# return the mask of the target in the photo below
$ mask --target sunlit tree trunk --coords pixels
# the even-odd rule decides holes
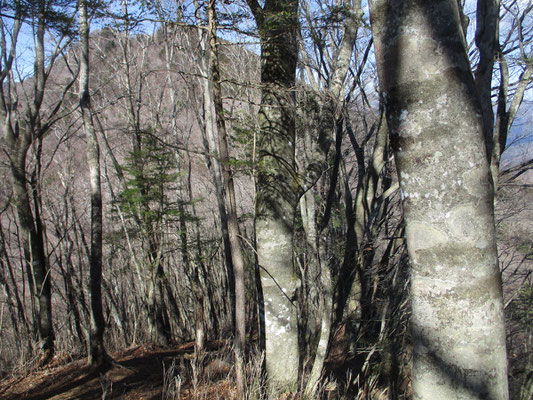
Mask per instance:
[[[245,332],[245,319],[246,315],[245,302],[244,271],[244,264],[239,237],[239,232],[234,178],[230,163],[228,138],[224,114],[217,45],[216,30],[217,17],[216,17],[215,0],[210,0],[208,7],[208,32],[210,55],[210,80],[213,97],[217,129],[219,140],[219,154],[223,172],[226,189],[226,202],[228,206],[228,230],[231,252],[235,292],[234,314],[235,318],[234,337],[235,363],[237,391],[237,399],[244,399],[244,383]]]
[[[217,142],[214,127],[216,124],[216,119],[213,108],[213,95],[211,86],[209,66],[210,62],[210,53],[207,34],[206,36],[207,40],[202,40],[199,45],[203,55],[198,59],[198,67],[200,74],[204,77],[201,79],[203,106],[203,124],[201,120],[200,125],[204,127],[204,140],[205,148],[210,154],[205,157],[206,163],[212,175],[214,184],[223,243],[224,247],[224,258],[227,276],[231,310],[232,326],[235,327],[235,303],[236,299],[235,290],[235,282],[228,223],[228,213],[226,209],[222,170],[221,163],[218,157],[211,157],[211,154],[216,154],[218,150]],[[201,21],[197,16],[198,36],[203,37],[203,31],[200,27]],[[197,1],[193,1],[196,9],[199,10],[200,6]]]
[[[90,264],[90,327],[88,349],[88,364],[101,368],[105,364],[107,357],[103,338],[105,326],[102,304],[101,282],[102,278],[102,237],[103,233],[101,181],[100,176],[100,151],[92,117],[91,102],[89,90],[89,26],[87,16],[87,0],[81,0],[80,5],[80,37],[82,53],[80,59],[80,105],[87,142],[87,159],[89,170],[90,182],[91,214],[91,245],[89,258]]]
[[[371,18],[381,91],[384,101],[402,192],[407,243],[411,264],[412,338],[414,347],[413,386],[416,399],[508,399],[508,391],[501,280],[495,243],[491,176],[485,150],[484,131],[481,108],[467,57],[456,0],[443,0],[431,2],[373,0],[371,4]]]
[[[295,169],[294,147],[295,143],[295,109],[293,89],[295,82],[297,58],[298,0],[266,0],[262,8],[256,0],[247,0],[258,26],[262,49],[261,54],[261,73],[262,99],[259,114],[259,133],[257,141],[258,163],[256,218],[257,252],[260,266],[265,308],[266,350],[266,365],[269,382],[272,388],[295,389],[297,384],[299,359],[295,296],[297,291],[298,281],[293,268],[293,227],[299,192]]]

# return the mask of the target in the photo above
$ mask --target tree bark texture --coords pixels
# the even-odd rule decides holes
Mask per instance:
[[[499,48],[499,18],[500,0],[478,0],[477,5],[476,28],[475,40],[479,53],[479,61],[474,75],[482,112],[484,128],[485,142],[489,163],[492,163],[493,151],[495,146],[493,132],[494,122],[494,115],[492,103],[492,79],[494,63],[498,56]],[[493,173],[497,178],[497,169]]]
[[[80,59],[80,109],[82,114],[83,124],[87,140],[87,159],[89,170],[90,182],[91,216],[91,246],[89,259],[90,263],[90,325],[88,349],[88,364],[101,368],[105,364],[107,357],[103,338],[105,326],[102,304],[102,293],[101,289],[102,275],[102,241],[103,235],[101,183],[100,174],[100,151],[92,117],[91,102],[89,88],[89,27],[87,13],[87,0],[81,0],[80,5],[80,40],[82,53]]]
[[[244,399],[245,378],[244,373],[244,364],[246,337],[245,319],[246,319],[244,271],[244,264],[239,237],[239,232],[234,179],[230,164],[229,145],[224,114],[217,45],[216,32],[216,17],[215,0],[210,0],[208,11],[209,26],[208,31],[210,55],[210,76],[219,142],[219,153],[226,189],[226,196],[228,208],[228,230],[231,252],[235,293],[234,314],[235,318],[234,335],[235,366],[236,374],[237,398]]]
[[[295,297],[299,283],[293,268],[293,225],[300,191],[295,169],[295,106],[293,89],[295,83],[297,56],[298,0],[266,0],[262,8],[256,0],[248,0],[258,26],[261,42],[261,71],[262,99],[259,114],[259,131],[257,143],[258,155],[258,168],[256,214],[256,230],[258,261],[260,266],[265,308],[266,366],[270,387],[274,389],[295,390],[298,381],[299,354]]]
[[[374,0],[371,4],[371,18],[379,76],[402,193],[407,242],[411,265],[412,332],[414,348],[413,387],[416,399],[508,399],[505,341],[501,280],[494,237],[493,194],[489,166],[486,158],[482,112],[464,45],[457,2],[453,0],[426,2],[414,0]]]

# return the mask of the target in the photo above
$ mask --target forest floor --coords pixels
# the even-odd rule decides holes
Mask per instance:
[[[0,380],[0,400],[36,400],[99,399],[149,400],[172,399],[190,400],[232,399],[234,395],[234,383],[228,379],[231,375],[231,366],[218,357],[224,341],[209,343],[205,358],[202,363],[205,367],[203,376],[198,375],[194,366],[194,343],[188,343],[180,346],[163,348],[147,345],[132,347],[123,351],[111,354],[114,361],[111,368],[106,373],[92,372],[86,364],[86,358],[59,365],[57,362],[24,375]]]

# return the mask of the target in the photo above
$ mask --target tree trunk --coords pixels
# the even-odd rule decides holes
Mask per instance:
[[[2,123],[2,133],[6,140],[9,150],[10,166],[12,177],[14,203],[19,221],[22,247],[28,268],[31,272],[30,281],[30,287],[35,301],[38,305],[38,312],[36,324],[39,337],[41,352],[40,364],[46,363],[54,356],[54,334],[52,322],[51,281],[48,260],[46,256],[42,226],[38,210],[32,211],[30,194],[26,174],[26,158],[33,140],[37,139],[37,133],[41,127],[39,111],[44,97],[45,78],[44,67],[45,60],[44,47],[45,19],[45,3],[41,0],[38,4],[37,22],[35,26],[35,45],[33,101],[27,106],[25,121],[18,115],[14,106],[17,100],[9,90],[0,90],[0,99]],[[16,53],[15,49],[22,16],[18,10],[14,23],[14,32],[12,48],[0,74],[2,87],[8,89],[12,82],[5,82],[6,77],[12,79],[11,69],[13,60]],[[5,58],[7,48],[4,42],[1,47]]]
[[[36,13],[32,20],[24,17],[26,7],[16,6],[12,22],[12,30],[9,34],[9,41],[1,40],[0,51],[3,61],[0,67],[0,127],[2,138],[6,140],[13,183],[13,202],[18,214],[21,246],[25,257],[31,294],[38,306],[35,324],[38,332],[42,352],[40,363],[47,363],[54,355],[54,333],[52,323],[52,309],[50,268],[45,241],[44,225],[40,213],[40,169],[39,160],[41,149],[41,141],[44,136],[60,118],[58,114],[66,94],[74,83],[73,79],[63,87],[63,94],[58,96],[59,100],[44,113],[41,109],[45,95],[45,90],[47,79],[55,62],[64,49],[61,45],[65,37],[57,37],[56,49],[45,54],[45,35],[47,24],[53,21],[54,17],[47,7],[52,6],[44,0],[33,1]],[[19,103],[17,95],[20,91],[15,88],[21,85],[15,82],[16,71],[13,71],[13,61],[17,59],[17,40],[23,21],[34,34],[34,48],[33,75],[24,86],[24,94],[29,96]],[[30,187],[26,174],[26,158],[33,143],[36,148],[37,168]],[[10,42],[9,50],[6,42]]]
[[[217,141],[215,136],[214,127],[216,117],[213,114],[213,99],[210,78],[211,74],[209,70],[210,56],[212,56],[208,50],[209,44],[202,40],[200,46],[205,55],[199,59],[199,64],[200,74],[206,77],[201,82],[203,88],[204,128],[204,143],[209,155],[205,157],[208,168],[212,174],[215,187],[215,191],[220,220],[222,237],[224,248],[224,258],[228,283],[231,310],[232,326],[234,329],[236,324],[236,319],[234,311],[236,299],[234,270],[232,258],[228,223],[228,214],[226,209],[222,169],[220,161],[217,157],[211,157],[211,154],[217,154]],[[198,28],[199,37],[203,35],[202,29]],[[197,1],[194,2],[196,9],[200,7]],[[199,27],[201,22],[198,17],[197,22]]]
[[[416,399],[508,399],[505,341],[501,279],[494,236],[493,195],[490,172],[485,151],[484,130],[481,110],[467,56],[456,0],[426,2],[403,0],[394,2],[394,8],[387,0],[374,0],[371,4],[371,18],[379,76],[402,193],[407,242],[411,265],[412,338],[414,346],[413,387]]]
[[[316,264],[316,271],[318,271],[320,277],[319,284],[319,309],[321,322],[320,323],[320,335],[312,368],[304,390],[304,395],[308,398],[312,398],[319,385],[323,367],[328,353],[333,319],[333,283],[331,275],[331,268],[325,261],[324,250],[321,248],[318,233],[316,227],[316,204],[313,191],[308,191],[302,197],[300,201],[300,206],[302,210],[302,219],[309,247],[310,247],[312,254],[309,258]]]
[[[100,175],[100,151],[92,117],[91,102],[89,90],[89,26],[87,18],[87,0],[82,0],[80,4],[80,37],[82,54],[80,60],[80,108],[82,115],[84,128],[87,140],[87,159],[89,168],[90,182],[91,214],[91,245],[89,258],[90,266],[90,325],[88,349],[88,364],[100,368],[106,363],[107,357],[103,338],[105,326],[102,304],[101,284],[102,280],[102,237],[103,233],[101,180]]]
[[[298,282],[293,266],[293,226],[300,189],[296,178],[294,150],[295,142],[295,106],[293,89],[295,81],[297,58],[298,0],[266,0],[262,8],[256,0],[247,0],[258,26],[261,42],[261,71],[262,99],[259,114],[259,131],[257,143],[258,155],[258,168],[256,214],[256,230],[258,261],[260,266],[265,308],[266,348],[266,366],[269,384],[272,389],[296,390],[298,380],[299,358],[296,297]]]
[[[30,145],[29,132],[23,131],[10,148],[11,156],[11,168],[13,184],[14,203],[16,207],[20,226],[21,240],[28,268],[31,272],[33,295],[38,306],[37,325],[41,351],[40,364],[44,364],[51,360],[54,354],[54,334],[52,320],[51,282],[49,265],[45,252],[44,238],[38,232],[31,207],[26,178],[26,156]]]
[[[218,133],[220,158],[226,187],[228,210],[228,230],[231,252],[235,292],[234,314],[235,318],[234,333],[235,366],[236,374],[237,398],[244,399],[244,389],[245,383],[244,370],[246,335],[245,321],[246,317],[244,273],[244,264],[240,242],[238,237],[239,231],[237,215],[237,209],[234,180],[230,165],[229,146],[224,115],[217,46],[216,33],[216,25],[217,21],[215,5],[215,0],[210,0],[208,10],[209,27],[208,32],[211,68],[210,72],[217,129]]]
[[[479,52],[479,61],[475,73],[475,82],[482,112],[485,142],[488,160],[491,164],[496,143],[494,143],[493,128],[494,115],[492,103],[492,82],[494,62],[498,56],[499,46],[499,18],[500,0],[478,0],[477,4],[475,41]],[[496,179],[499,173],[497,168],[492,173]]]

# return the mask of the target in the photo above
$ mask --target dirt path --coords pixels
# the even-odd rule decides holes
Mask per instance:
[[[24,377],[12,378],[0,381],[0,399],[9,400],[32,400],[51,399],[56,400],[79,399],[90,399],[99,400],[104,399],[149,400],[163,399],[165,394],[172,390],[180,389],[179,399],[231,399],[233,394],[233,384],[227,380],[227,376],[211,376],[207,379],[198,379],[195,385],[191,375],[191,364],[192,344],[187,344],[174,348],[156,348],[152,346],[137,346],[112,355],[116,363],[104,374],[91,372],[82,359],[63,366],[42,368]],[[164,382],[165,371],[172,382],[165,387]],[[179,375],[178,379],[172,379]]]

